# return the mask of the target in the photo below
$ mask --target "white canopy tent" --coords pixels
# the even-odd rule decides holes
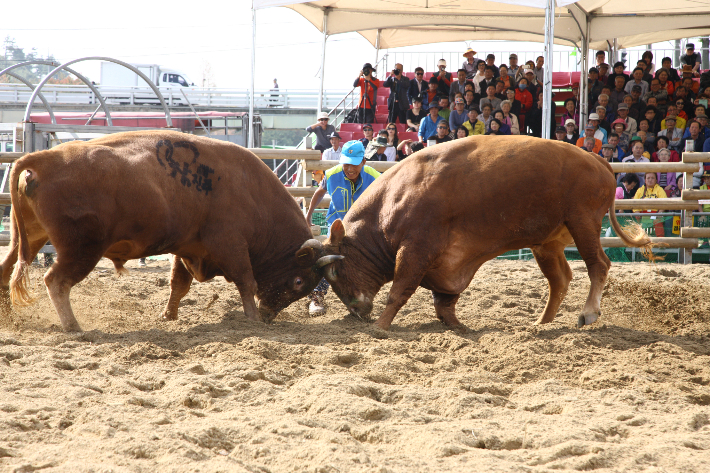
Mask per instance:
[[[588,70],[588,49],[607,49],[613,40],[619,49],[655,42],[710,34],[710,2],[694,0],[578,0],[439,0],[252,0],[254,10],[282,5],[297,11],[323,33],[323,61],[326,39],[333,34],[357,31],[378,49],[451,41],[501,40],[516,41],[544,41],[546,71],[543,122],[545,129],[549,123],[552,66],[551,51],[553,43],[577,47],[581,52],[581,70]],[[581,80],[580,107],[582,123],[586,123],[587,110],[586,97],[587,81]]]

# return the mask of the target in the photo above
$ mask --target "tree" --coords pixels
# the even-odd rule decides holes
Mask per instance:
[[[32,84],[36,84],[53,69],[60,64],[51,53],[45,58],[38,54],[34,47],[28,54],[23,48],[17,46],[14,39],[8,36],[4,39],[2,55],[0,53],[0,69],[4,69],[10,66],[20,63],[30,61],[48,61],[54,63],[54,66],[38,64],[21,67],[13,70],[13,73],[27,80]],[[64,71],[61,71],[52,77],[48,83],[53,84],[66,84],[68,85],[81,84],[81,80],[73,78],[70,74]],[[0,83],[21,83],[21,81],[9,75],[0,76]]]

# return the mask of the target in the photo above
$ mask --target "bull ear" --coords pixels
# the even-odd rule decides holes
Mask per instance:
[[[329,243],[333,245],[339,246],[345,236],[345,229],[341,219],[337,219],[331,226],[330,230]]]
[[[301,267],[308,267],[313,265],[316,260],[318,255],[313,247],[306,247],[304,248],[300,248],[296,253],[296,260],[297,264]]]

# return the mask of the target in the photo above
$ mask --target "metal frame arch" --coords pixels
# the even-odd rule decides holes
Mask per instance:
[[[6,74],[11,76],[28,86],[32,90],[36,89],[34,85],[24,78],[12,72],[12,70],[26,65],[37,64],[56,66],[57,63],[46,61],[28,61],[14,65],[0,71],[0,76]],[[45,98],[43,94],[39,93],[38,96],[45,107],[50,117],[52,124],[56,124],[56,119],[52,108],[48,101]]]
[[[100,93],[86,77],[74,70],[68,67],[64,69],[78,78],[92,90],[101,104],[107,116],[107,121],[110,126],[111,124],[110,113]],[[29,112],[31,111],[34,100],[39,95],[41,95],[40,89],[56,71],[56,69],[38,84],[36,88],[33,87],[33,93],[29,100],[24,121],[29,121]],[[29,62],[22,63],[12,66],[0,71],[0,75],[20,66],[31,64],[38,64],[49,65],[57,67],[58,64],[50,61],[27,61]],[[53,123],[56,124],[54,120],[53,113],[51,110],[49,112],[53,119]]]
[[[68,66],[75,63],[92,60],[105,61],[115,63],[127,68],[141,77],[151,88],[156,95],[164,109],[166,116],[166,126],[172,128],[172,120],[170,115],[170,111],[162,95],[156,85],[152,83],[148,77],[139,70],[131,65],[122,61],[113,58],[103,57],[83,57],[67,62],[53,69],[37,86],[28,103],[24,118],[24,122],[29,120],[34,100],[41,89],[48,81],[52,77],[61,70],[72,71]],[[102,96],[93,84],[81,75],[75,72],[72,72],[78,77],[95,93],[106,115],[107,125],[112,126],[110,114]]]

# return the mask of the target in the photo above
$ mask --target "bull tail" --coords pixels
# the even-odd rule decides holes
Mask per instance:
[[[655,256],[652,250],[655,245],[652,243],[650,238],[639,224],[635,222],[631,222],[623,226],[617,221],[615,210],[615,199],[613,199],[609,211],[609,219],[613,229],[625,244],[628,246],[641,248],[643,256],[652,262],[663,259],[663,257]]]
[[[11,169],[10,180],[10,188],[12,210],[11,215],[12,220],[11,231],[12,232],[11,239],[18,247],[18,260],[13,271],[10,282],[10,298],[13,305],[24,306],[31,304],[34,299],[29,290],[30,280],[30,246],[21,209],[19,190],[19,179],[20,175],[27,167],[27,160],[21,160]]]

